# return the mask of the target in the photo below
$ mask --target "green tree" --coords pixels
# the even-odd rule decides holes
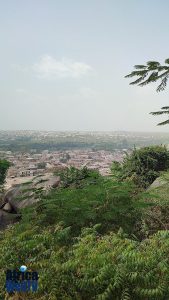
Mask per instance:
[[[82,227],[98,224],[101,224],[100,230],[103,232],[111,230],[116,230],[122,227],[127,232],[133,232],[135,222],[139,219],[135,207],[135,202],[132,198],[133,189],[133,185],[127,182],[114,182],[110,179],[101,176],[97,178],[89,177],[83,179],[80,187],[72,184],[61,188],[56,191],[54,190],[43,198],[42,201],[37,203],[37,221],[40,224],[54,224],[60,221],[64,223],[66,227],[71,227],[73,235],[79,233]]]
[[[165,65],[161,65],[159,62],[155,61],[151,61],[147,62],[147,65],[135,65],[134,68],[137,69],[133,71],[129,74],[125,76],[125,78],[138,77],[135,81],[133,81],[129,84],[134,85],[136,84],[140,86],[144,86],[150,83],[155,82],[160,80],[161,81],[157,88],[157,92],[159,92],[165,89],[167,84],[167,82],[169,75],[169,58],[165,60]]]
[[[117,178],[121,180],[126,179],[133,182],[137,185],[141,187],[145,188],[149,185],[159,176],[161,171],[166,171],[169,167],[169,153],[165,146],[152,146],[148,147],[144,147],[139,149],[134,149],[131,155],[126,155],[122,165],[118,163],[113,163],[111,170],[112,170],[113,175]]]
[[[81,185],[85,179],[89,178],[94,180],[95,179],[100,177],[98,176],[100,176],[98,171],[89,170],[87,167],[82,167],[84,168],[78,169],[76,168],[71,166],[71,167],[56,171],[55,174],[55,175],[60,176],[61,182],[63,187],[75,186],[77,187]]]
[[[2,185],[4,183],[6,175],[6,173],[10,165],[10,163],[6,160],[0,160],[0,185]]]
[[[169,106],[165,106],[167,107],[163,107],[162,106],[161,111],[153,112],[149,113],[153,115],[158,115],[169,114]],[[169,124],[169,119],[166,120],[160,123],[157,124],[159,125],[164,125]]]
[[[38,169],[45,169],[46,167],[46,162],[41,162],[37,164]]]
[[[164,65],[161,65],[159,62],[155,61],[150,61],[145,65],[136,65],[133,67],[136,69],[124,77],[127,78],[137,77],[137,79],[133,81],[129,84],[134,85],[144,86],[150,83],[160,81],[160,83],[157,88],[157,92],[159,92],[165,90],[169,76],[169,58],[167,58]],[[156,115],[169,114],[169,108],[168,106],[167,107],[163,107],[162,106],[161,111],[154,112],[152,112],[149,114]],[[169,119],[166,120],[156,125],[164,125],[169,124]]]

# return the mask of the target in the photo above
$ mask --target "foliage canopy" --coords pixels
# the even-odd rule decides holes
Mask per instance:
[[[169,76],[169,59],[168,57],[165,61],[165,65],[161,65],[159,62],[155,61],[151,61],[147,62],[147,65],[135,65],[134,68],[136,69],[129,74],[124,77],[127,78],[138,77],[138,78],[130,83],[131,85],[135,85],[144,86],[150,83],[160,81],[160,83],[157,88],[157,92],[163,91],[166,88]],[[160,108],[162,109],[160,110],[162,111],[152,112],[149,114],[156,115],[169,114],[169,108],[168,106]],[[159,123],[158,125],[164,125],[169,124],[169,119]]]
[[[161,65],[159,62],[155,61],[148,61],[146,65],[135,65],[134,68],[136,69],[129,74],[125,76],[126,78],[139,77],[134,81],[133,81],[129,84],[134,85],[144,86],[150,83],[158,81],[161,81],[157,88],[157,92],[163,91],[166,87],[169,75],[169,59],[168,57],[165,61],[165,65]]]

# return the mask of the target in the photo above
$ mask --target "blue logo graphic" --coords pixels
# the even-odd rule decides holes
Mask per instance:
[[[13,270],[7,270],[6,273],[6,291],[9,293],[16,292],[14,291],[21,292],[28,292],[33,291],[31,292],[36,292],[38,288],[38,277],[39,279],[38,273],[34,271],[30,272],[27,271],[27,267],[24,265],[22,265],[19,269],[19,271]]]
[[[23,264],[20,268],[21,273],[22,272],[25,272],[27,269],[28,268],[24,265]]]

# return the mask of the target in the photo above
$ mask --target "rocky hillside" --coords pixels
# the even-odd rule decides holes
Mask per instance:
[[[22,217],[20,221],[0,232],[1,257],[0,262],[0,299],[13,300],[69,300],[79,299],[83,300],[134,299],[164,300],[169,299],[168,279],[169,275],[169,230],[158,230],[167,226],[167,217],[166,208],[169,201],[168,196],[169,182],[166,177],[166,184],[140,192],[136,186],[125,181],[117,181],[112,178],[105,178],[93,172],[84,170],[79,173],[69,169],[62,178],[62,183],[59,188],[49,187],[50,191],[46,193],[47,189],[39,181],[14,188],[12,196],[10,190],[6,195],[8,201],[3,201],[2,210],[5,214],[14,215],[22,213]],[[8,294],[5,290],[5,270],[10,269],[18,269],[23,264],[27,266],[29,271],[37,271],[39,275],[38,292],[14,293]],[[4,211],[6,204],[10,204],[15,213]],[[24,195],[31,196],[25,203]],[[39,187],[39,192],[35,193],[34,188]],[[32,198],[35,202],[29,207]],[[160,196],[164,201],[160,203]],[[166,207],[162,208],[166,200]],[[43,186],[44,194],[41,189]]]

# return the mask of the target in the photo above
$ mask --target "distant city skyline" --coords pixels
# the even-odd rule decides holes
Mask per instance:
[[[164,0],[150,1],[120,0],[90,0],[82,1],[74,0],[70,1],[66,0],[40,0],[32,1],[8,0],[1,3],[0,16],[0,33],[1,37],[0,62],[1,69],[0,76],[0,106],[1,110],[0,123],[0,130],[84,131],[101,131],[168,132],[169,126],[155,126],[166,117],[160,116],[153,117],[149,112],[158,110],[163,106],[169,106],[169,92],[168,87],[164,92],[156,93],[156,84],[150,85],[143,88],[129,85],[130,80],[123,77],[132,71],[135,64],[143,64],[150,60],[156,60],[162,63],[169,57],[167,36],[169,24],[168,14],[169,4]]]

